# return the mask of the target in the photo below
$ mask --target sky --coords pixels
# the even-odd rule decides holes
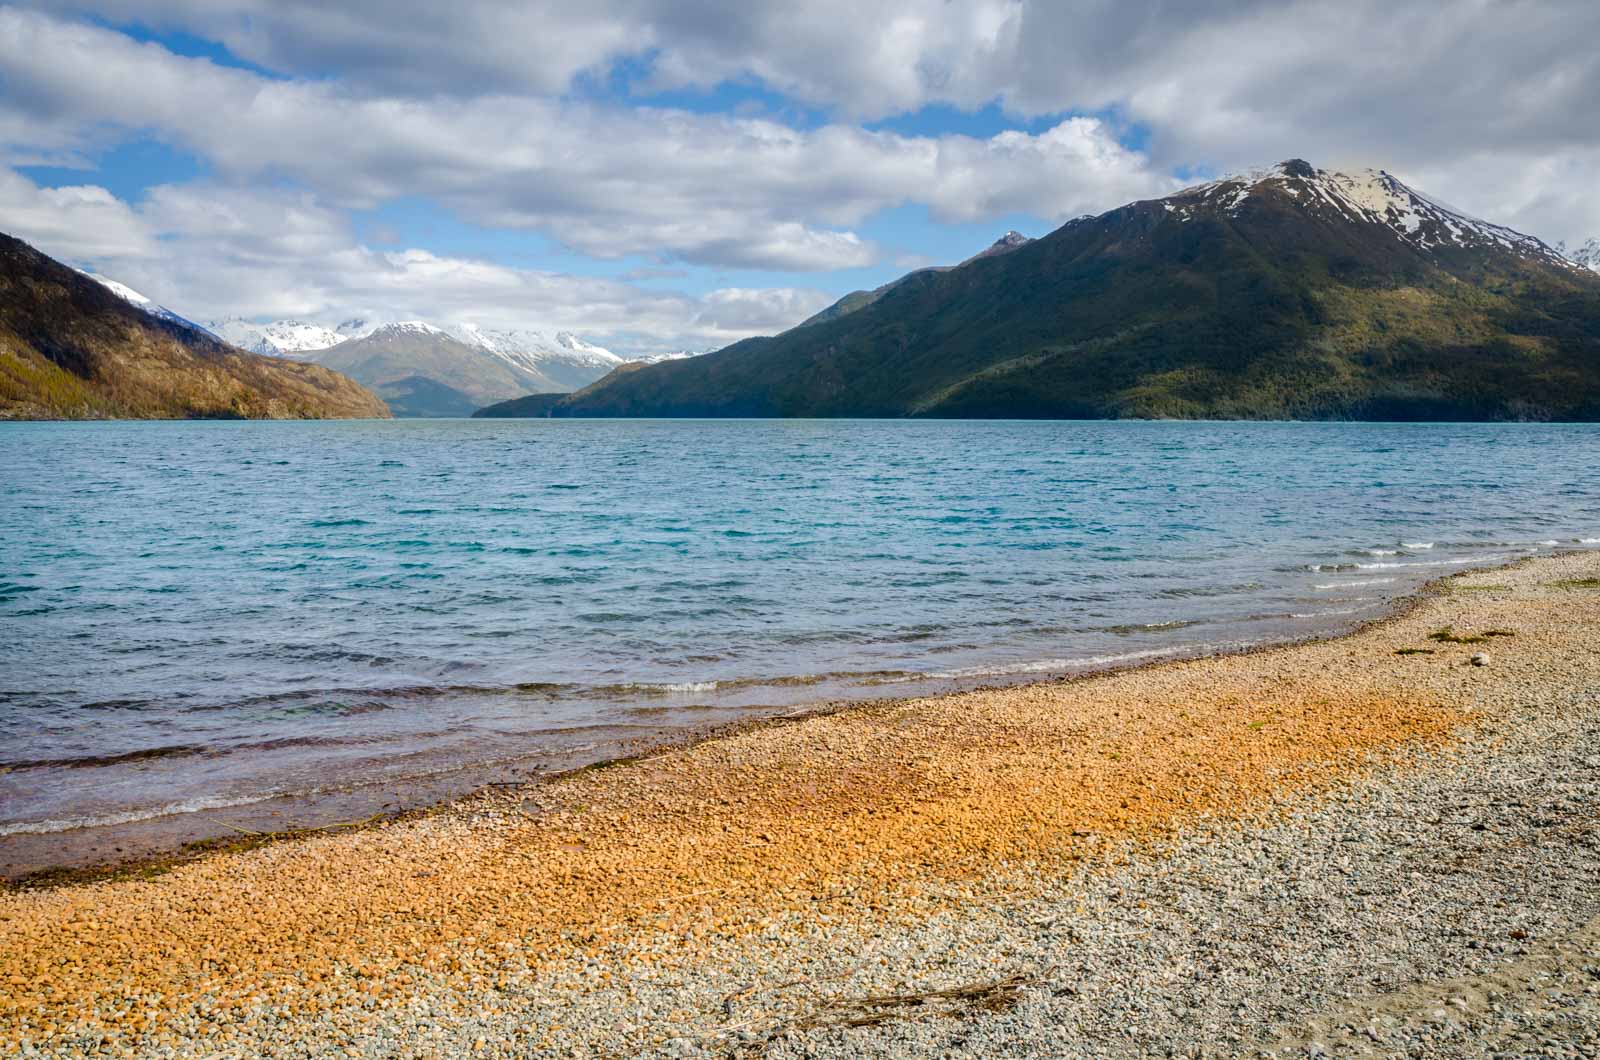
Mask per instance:
[[[918,266],[962,261],[1011,228],[1038,237],[1073,217],[1168,193],[1194,181],[1299,156],[1322,168],[1380,167],[1455,207],[1546,239],[1575,244],[1600,234],[1600,10],[1595,0],[1342,0],[1338,3],[1171,0],[544,0],[49,0],[0,5],[0,228],[67,262],[114,277],[192,319],[402,320],[574,332],[624,353],[709,349],[788,327],[852,290],[877,286]]]

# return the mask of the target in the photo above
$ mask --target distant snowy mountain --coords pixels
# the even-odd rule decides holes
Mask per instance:
[[[155,316],[194,330],[215,338],[219,336],[207,328],[192,321],[164,306],[154,303],[150,298],[131,288],[106,276],[78,269],[79,273],[96,281],[127,302]]]
[[[333,330],[344,339],[360,338],[369,335],[378,328],[379,324],[364,318],[352,318],[342,322]]]
[[[1568,251],[1564,244],[1558,244],[1558,247],[1570,261],[1600,273],[1600,236],[1588,240],[1580,246],[1572,250]]]
[[[322,360],[313,355],[352,340],[369,338],[380,333],[390,342],[403,335],[446,337],[487,352],[516,369],[533,373],[561,390],[578,389],[605,375],[626,359],[568,332],[556,332],[552,337],[539,330],[498,330],[465,323],[441,327],[418,319],[382,324],[363,318],[351,318],[334,327],[294,320],[283,320],[260,324],[236,318],[214,323],[211,328],[224,339],[249,351],[297,359]]]
[[[470,322],[449,327],[448,333],[460,341],[488,352],[517,368],[535,373],[558,384],[564,389],[578,389],[597,380],[626,360],[603,347],[588,342],[569,332],[556,332],[552,338],[536,330],[500,330],[483,328]]]
[[[211,331],[234,345],[252,352],[295,359],[305,359],[303,355],[309,351],[326,349],[346,340],[349,336],[317,324],[293,320],[282,320],[260,325],[236,317],[209,324]]]
[[[692,357],[708,351],[672,351],[627,358],[567,331],[547,332],[530,329],[492,329],[467,322],[442,327],[417,319],[384,324],[356,316],[333,327],[307,321],[288,319],[259,323],[236,316],[199,325],[114,279],[80,270],[128,302],[152,314],[219,339],[249,352],[295,360],[324,361],[322,354],[348,341],[378,337],[386,347],[409,338],[448,339],[488,353],[519,373],[525,382],[536,381],[539,389],[560,392],[582,389],[628,361],[654,362]]]
[[[386,335],[401,335],[406,334],[428,336],[450,336],[451,334],[447,329],[436,326],[420,320],[405,320],[388,324],[372,329],[365,337],[370,337],[382,333]]]
[[[700,356],[715,351],[709,350],[685,350],[658,352],[637,355],[626,358],[627,361],[651,364],[666,361],[681,360]]]
[[[469,416],[478,408],[530,394],[564,393],[572,388],[553,377],[426,322],[412,320],[383,325],[358,338],[351,338],[326,349],[308,352],[304,358],[350,376],[384,398],[396,416]],[[606,373],[598,369],[591,369],[590,381]]]

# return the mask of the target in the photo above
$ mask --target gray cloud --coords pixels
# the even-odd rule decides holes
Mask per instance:
[[[104,188],[89,185],[41,188],[13,170],[0,167],[0,230],[52,249],[48,252],[73,260],[142,258],[156,252],[156,243],[148,227],[134,211]]]
[[[159,187],[131,205],[94,186],[44,188],[0,167],[0,226],[197,315],[419,317],[513,327],[568,328],[629,350],[712,346],[791,325],[830,300],[820,290],[727,288],[699,296],[638,285],[685,266],[827,271],[891,257],[854,230],[879,210],[920,202],[940,221],[977,222],[1015,211],[1057,220],[1170,190],[1174,170],[1221,170],[1299,155],[1325,166],[1378,165],[1462,208],[1555,241],[1600,234],[1600,126],[1599,6],[1583,0],[1310,3],[1087,0],[1070,5],[999,0],[903,0],[886,14],[882,5],[614,0],[538,4],[258,0],[65,0],[0,10],[0,163],[87,162],[110,144],[149,135],[200,156],[214,175],[204,184]],[[572,276],[359,241],[349,212],[405,197],[428,197],[470,222],[541,232],[592,258],[644,257],[653,267],[621,280]],[[708,88],[728,80],[751,80],[834,115],[833,122],[805,129],[771,118],[589,103],[572,87],[609,76],[624,58],[649,88]],[[1123,147],[1110,123],[1069,117],[1038,133],[1008,132],[990,138],[874,132],[857,122],[939,103],[970,109],[994,103],[1017,116],[1106,111],[1141,133],[1141,151]],[[217,66],[69,17],[77,11],[120,23],[187,29],[282,77]]]
[[[490,327],[574,331],[626,353],[718,347],[745,337],[783,330],[828,304],[833,297],[816,289],[717,289],[702,296],[645,288],[624,281],[517,268],[417,249],[379,251],[356,241],[342,212],[319,204],[309,194],[275,189],[255,190],[203,184],[157,186],[135,207],[94,186],[42,189],[14,171],[0,169],[0,213],[4,229],[54,256],[116,278],[180,312],[201,320],[232,316],[306,319],[331,324],[353,315],[382,320],[421,318],[443,323],[471,322]]]
[[[13,145],[23,148],[46,136],[79,152],[99,138],[148,133],[197,153],[233,181],[289,176],[343,207],[367,207],[402,196],[428,196],[475,222],[544,231],[577,250],[603,258],[642,254],[704,264],[802,271],[864,266],[876,260],[879,250],[847,229],[878,211],[908,202],[926,202],[942,220],[971,220],[1018,210],[1057,219],[1168,189],[1172,181],[1151,171],[1143,154],[1120,147],[1111,130],[1093,118],[1072,118],[1036,136],[1011,131],[992,138],[902,136],[839,124],[803,131],[772,121],[651,108],[619,109],[520,97],[428,98],[359,95],[327,82],[280,81],[179,56],[101,28],[0,10],[0,65],[24,106],[0,100],[0,132],[13,127]],[[30,136],[25,117],[42,114],[35,137]]]
[[[644,63],[655,87],[705,87],[745,77],[848,118],[896,115],[936,102],[972,109],[995,101],[1018,115],[1110,110],[1147,129],[1154,168],[1228,169],[1302,155],[1322,165],[1378,165],[1431,184],[1431,190],[1466,207],[1554,238],[1600,229],[1600,206],[1584,193],[1600,138],[1600,48],[1600,7],[1589,0],[1469,0],[1444,6],[1433,0],[1214,0],[1090,0],[1069,4],[1029,0],[903,0],[892,7],[832,0],[798,4],[729,0],[614,0],[540,5],[536,15],[490,0],[459,0],[447,21],[420,0],[401,5],[364,0],[334,6],[279,0],[81,0],[63,5],[119,18],[184,26],[225,41],[238,54],[288,73],[317,74],[337,69],[368,91],[550,93],[588,75],[603,76],[621,58]],[[1503,179],[1485,180],[1485,167],[1521,186],[1523,172],[1557,183],[1542,194],[1508,193]]]

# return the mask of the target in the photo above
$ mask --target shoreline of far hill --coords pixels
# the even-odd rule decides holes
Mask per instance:
[[[882,703],[763,724],[551,782],[489,790],[440,811],[360,830],[312,835],[204,857],[158,874],[0,894],[0,1041],[51,1056],[94,1048],[178,1055],[344,1050],[352,1055],[1145,1055],[1167,1051],[1469,1055],[1600,1046],[1600,888],[1600,810],[1600,553],[1576,551],[1438,580],[1379,620],[1342,637],[1051,682]]]

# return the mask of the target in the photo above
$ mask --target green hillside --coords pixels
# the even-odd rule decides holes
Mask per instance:
[[[857,295],[783,335],[744,341],[713,354],[615,375],[555,406],[554,415],[1082,417],[1450,419],[1600,419],[1600,275],[1565,260],[1537,240],[1461,215],[1381,173],[1338,174],[1291,162],[1250,178],[1222,181],[1071,222],[1046,237],[945,270],[921,270],[864,298]]]

